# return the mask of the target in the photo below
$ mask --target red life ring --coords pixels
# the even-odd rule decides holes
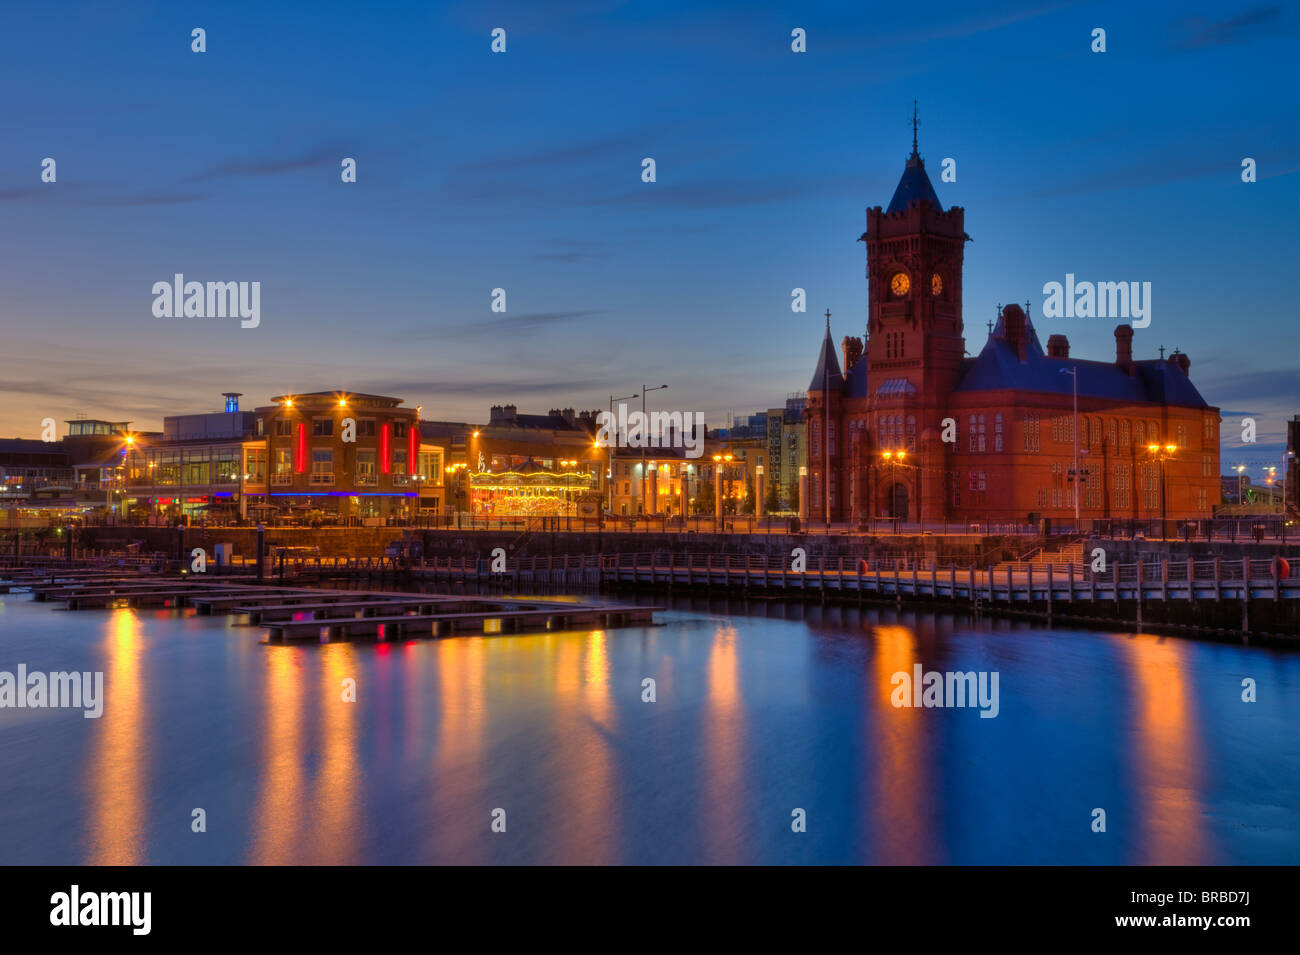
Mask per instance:
[[[1280,579],[1286,579],[1290,577],[1290,564],[1285,558],[1279,557],[1275,557],[1273,563],[1273,569],[1275,578]]]

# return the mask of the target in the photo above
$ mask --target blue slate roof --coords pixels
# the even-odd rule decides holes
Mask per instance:
[[[932,203],[938,211],[942,211],[942,206],[925,171],[924,162],[914,150],[907,162],[905,169],[886,212],[891,213],[904,211],[912,201],[925,199]]]
[[[868,362],[865,354],[853,365],[848,374],[842,392],[846,398],[868,398]]]
[[[841,388],[844,382],[832,340],[828,323],[815,372],[807,391],[827,391]]]
[[[1113,363],[1049,357],[1044,354],[1031,324],[1027,323],[1026,360],[1022,362],[1014,348],[1000,334],[1003,325],[1000,321],[978,357],[965,363],[965,369],[955,391],[964,392],[1014,389],[1070,395],[1073,389],[1072,376],[1061,373],[1063,369],[1077,368],[1079,395],[1130,402],[1153,402],[1199,408],[1210,407],[1173,358],[1136,361],[1133,375]]]

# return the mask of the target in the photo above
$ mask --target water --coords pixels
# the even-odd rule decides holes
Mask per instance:
[[[103,670],[107,707],[98,721],[75,710],[0,709],[0,863],[1294,863],[1300,856],[1300,653],[1154,636],[1067,631],[922,613],[769,605],[746,617],[738,605],[678,605],[654,628],[382,643],[270,646],[262,629],[167,611],[61,611],[12,594],[0,602],[0,671]],[[891,676],[919,662],[928,670],[998,671],[999,715],[983,720],[976,709],[909,709],[890,706]],[[1241,702],[1243,678],[1257,681],[1258,703]],[[641,702],[644,677],[657,681],[657,703]],[[1090,831],[1094,808],[1106,810],[1106,833]],[[206,811],[206,833],[191,832],[193,809]],[[805,809],[807,832],[791,832],[794,809]],[[342,702],[345,679],[356,680],[357,702]],[[490,831],[497,808],[506,810],[506,832]]]

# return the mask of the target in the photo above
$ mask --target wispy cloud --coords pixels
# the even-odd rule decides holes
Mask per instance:
[[[1189,18],[1174,28],[1177,36],[1171,46],[1177,50],[1190,50],[1246,43],[1274,31],[1282,9],[1281,5],[1258,5],[1226,19],[1215,21],[1202,17]]]
[[[262,158],[223,161],[188,177],[183,181],[200,181],[233,176],[262,176],[277,175],[330,165],[337,165],[347,153],[343,147],[336,145],[314,147],[309,151],[290,156],[269,156]]]

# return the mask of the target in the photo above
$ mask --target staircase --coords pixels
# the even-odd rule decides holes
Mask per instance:
[[[1041,549],[1032,552],[1015,561],[1003,561],[993,566],[994,573],[1004,573],[1008,570],[1015,572],[1024,572],[1032,569],[1035,575],[1045,577],[1050,565],[1054,576],[1067,577],[1072,566],[1076,580],[1087,579],[1087,565],[1084,558],[1084,545],[1081,538],[1051,552]]]

